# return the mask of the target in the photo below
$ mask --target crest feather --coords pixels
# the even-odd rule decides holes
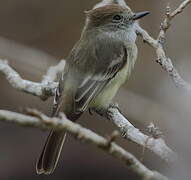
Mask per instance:
[[[116,4],[111,4],[113,5],[107,5],[94,9],[87,11],[85,11],[85,13],[88,18],[92,18],[92,19],[97,18],[99,18],[97,19],[102,18],[107,16],[112,15],[116,13],[123,13],[125,11],[131,10],[126,7],[121,6]]]

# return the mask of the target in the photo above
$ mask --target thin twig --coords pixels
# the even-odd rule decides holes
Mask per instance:
[[[163,22],[162,23],[159,34],[157,40],[156,40],[149,35],[147,31],[146,31],[142,28],[140,26],[137,22],[136,26],[137,34],[141,36],[143,38],[144,42],[148,43],[151,47],[153,47],[156,52],[157,57],[156,61],[168,74],[171,78],[175,84],[176,86],[188,91],[191,91],[191,85],[184,80],[180,75],[174,66],[170,58],[166,56],[166,54],[163,46],[165,41],[165,35],[166,31],[170,28],[172,19],[177,15],[181,13],[191,2],[191,0],[184,0],[179,6],[179,7],[172,12],[169,11],[171,11],[169,5],[167,6],[166,11],[166,16]],[[101,2],[94,6],[94,8],[96,8],[107,5],[113,3],[118,4],[122,6],[128,7],[125,1],[123,0],[102,0]]]
[[[177,9],[172,12],[170,16],[171,16],[171,19],[175,17],[175,16],[179,14],[186,8],[189,3],[191,3],[191,0],[187,0],[183,1]]]
[[[164,47],[163,48],[166,39],[165,35],[167,30],[170,28],[172,19],[177,15],[182,12],[185,7],[191,2],[191,0],[184,0],[186,1],[182,2],[178,8],[172,12],[169,5],[167,5],[166,12],[166,16],[164,20],[161,25],[159,34],[157,40],[153,39],[145,30],[138,25],[137,26],[137,34],[141,36],[143,38],[144,42],[148,43],[150,46],[154,48],[156,52],[157,58],[156,62],[166,71],[171,78],[175,84],[176,86],[189,91],[191,90],[191,85],[184,80],[180,75],[176,69],[173,65],[172,60],[168,57],[167,57],[165,52]]]
[[[156,40],[151,37],[148,33],[148,32],[144,30],[144,29],[139,26],[137,26],[137,33],[145,40],[143,41],[147,43],[156,50],[157,58],[156,62],[166,71],[173,81],[177,87],[179,87],[185,90],[191,91],[191,85],[184,80],[180,75],[176,69],[174,67],[170,58],[167,57],[164,50],[162,45]]]

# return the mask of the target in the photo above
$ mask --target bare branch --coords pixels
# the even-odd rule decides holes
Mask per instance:
[[[176,156],[174,152],[165,144],[164,140],[160,139],[155,140],[157,139],[150,138],[148,143],[146,143],[149,136],[145,135],[142,133],[131,124],[120,112],[113,108],[111,108],[106,111],[105,112],[105,117],[111,120],[120,130],[123,134],[125,134],[124,138],[129,139],[134,142],[149,149],[157,155],[162,159],[167,162],[173,162],[176,158],[175,159]],[[28,93],[39,97],[44,100],[53,95],[54,95],[55,89],[57,87],[57,83],[55,82],[50,82],[56,79],[56,74],[63,70],[65,61],[62,61],[57,65],[53,67],[50,67],[47,74],[44,78],[41,83],[38,83],[22,79],[19,74],[8,65],[6,61],[4,61],[0,60],[0,71],[2,71],[6,76],[10,84],[15,88],[26,93]],[[53,75],[53,78],[48,76]],[[100,114],[99,110],[95,110],[99,113]],[[131,129],[131,131],[128,130]]]
[[[148,33],[147,31],[146,31],[137,24],[136,23],[137,34],[141,36],[143,38],[144,42],[148,43],[150,46],[154,48],[156,52],[157,58],[156,62],[167,72],[175,84],[176,86],[189,91],[191,90],[191,85],[185,81],[174,67],[170,58],[166,56],[166,54],[163,46],[165,39],[165,34],[167,30],[168,28],[169,30],[171,20],[177,15],[179,14],[190,4],[191,0],[186,0],[182,2],[178,8],[171,13],[170,11],[170,7],[168,6],[167,5],[166,13],[166,17],[163,22],[161,26],[161,28],[157,40],[153,39]],[[94,6],[94,8],[100,7],[105,5],[113,3],[128,7],[125,1],[123,0],[102,0],[101,2]]]
[[[67,119],[64,114],[60,114],[60,118],[50,118],[42,113],[35,110],[32,110],[32,112],[33,116],[25,115],[13,112],[2,110],[0,110],[0,121],[8,122],[10,123],[14,123],[21,126],[33,127],[45,130],[53,129],[52,128],[60,130],[65,130],[69,132],[71,134],[77,139],[83,142],[89,143],[94,145],[111,155],[117,159],[123,162],[133,171],[137,174],[143,179],[168,180],[168,178],[155,171],[151,171],[140,162],[138,161],[136,157],[131,154],[115,143],[113,142],[108,145],[108,140],[98,135],[92,131],[83,127],[82,126]]]
[[[40,97],[42,100],[46,100],[49,97],[54,95],[55,88],[56,88],[58,83],[54,82],[57,73],[61,70],[63,70],[63,67],[64,61],[61,61],[58,65],[54,67],[50,67],[46,76],[44,76],[44,78],[41,83],[33,82],[28,80],[22,79],[20,75],[12,68],[9,66],[7,61],[5,60],[0,60],[0,72],[4,73],[9,83],[16,89],[32,95]]]
[[[170,16],[171,16],[171,19],[175,17],[175,16],[179,14],[186,8],[189,3],[191,3],[191,0],[187,0],[183,1],[177,9],[172,12]]]
[[[157,43],[158,43],[162,45],[164,44],[165,40],[165,35],[166,31],[170,28],[172,19],[183,11],[190,2],[191,4],[191,0],[186,0],[182,2],[177,9],[175,9],[172,13],[171,10],[169,3],[166,8],[166,14],[165,14],[166,16],[164,20],[161,24],[160,31],[157,39]]]
[[[57,65],[49,69],[41,82],[39,83],[34,82],[22,79],[20,75],[8,65],[9,64],[5,61],[0,60],[0,71],[4,73],[7,79],[11,85],[15,88],[19,90],[39,97],[44,100],[45,100],[49,97],[54,95],[57,84],[55,81],[57,74],[63,71],[65,63],[64,60]],[[113,122],[120,130],[124,135],[124,137],[133,141],[142,146],[145,146],[152,151],[157,155],[167,162],[172,162],[176,159],[176,155],[165,143],[163,139],[157,139],[151,138],[141,132],[130,123],[118,110],[114,108],[109,108],[105,114],[105,116]],[[149,45],[155,49],[157,56],[157,61],[170,76],[173,80],[177,86],[187,90],[191,90],[191,86],[183,80],[177,71],[173,66],[172,62],[166,55],[163,47],[163,43],[165,38],[165,34],[166,30],[170,27],[170,21],[188,5],[191,1],[186,0],[174,11],[171,14],[168,6],[166,16],[168,20],[164,20],[163,24],[157,40],[153,39],[144,29],[137,25],[137,32]],[[96,6],[94,8],[110,3],[114,2],[126,6],[126,5],[124,0],[104,0]],[[166,22],[167,26],[164,25]]]
[[[54,82],[57,78],[58,73],[62,73],[64,70],[66,61],[65,60],[61,60],[58,64],[49,68],[46,75],[43,76],[43,78],[42,83],[44,84],[48,84]]]
[[[148,136],[144,134],[138,129],[133,126],[128,120],[128,119],[123,116],[120,112],[119,109],[114,106],[111,106],[107,109],[95,109],[96,112],[102,116],[103,116],[108,119],[117,126],[120,131],[122,134],[123,138],[125,138],[142,146],[150,150],[166,162],[169,163],[171,163],[177,160],[177,156],[175,152],[174,152],[166,145],[165,141],[161,138],[156,139],[152,137]]]
[[[174,67],[170,58],[166,56],[166,54],[163,46],[165,42],[165,35],[166,31],[170,28],[171,24],[171,20],[178,14],[182,12],[185,7],[191,2],[191,0],[185,0],[185,1],[181,3],[179,7],[171,13],[170,10],[171,12],[169,5],[167,6],[166,11],[166,17],[161,25],[161,27],[157,40],[153,39],[145,30],[138,25],[137,26],[137,33],[143,38],[144,42],[147,42],[150,46],[154,48],[156,52],[157,58],[156,62],[166,71],[174,82],[176,86],[189,91],[191,90],[191,85],[184,80],[183,79],[178,72]]]
[[[169,75],[174,82],[176,86],[189,91],[191,90],[191,88],[190,84],[183,80],[183,79],[178,72],[174,67],[170,58],[167,57],[163,48],[162,44],[160,43],[156,40],[151,37],[144,29],[139,26],[137,26],[137,32],[144,40],[144,42],[146,42],[152,47],[155,49],[157,55],[157,59],[156,61]]]

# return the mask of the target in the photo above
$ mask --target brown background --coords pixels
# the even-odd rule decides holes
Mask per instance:
[[[11,65],[25,78],[36,81],[39,81],[50,65],[54,65],[61,59],[66,57],[75,42],[79,39],[80,33],[84,23],[84,16],[83,11],[89,9],[98,1],[92,0],[75,1],[73,0],[45,0],[0,0],[0,58],[8,59]],[[115,100],[118,102],[122,110],[132,122],[142,130],[153,120],[164,133],[166,140],[170,146],[178,152],[183,160],[182,168],[171,168],[150,152],[146,151],[144,158],[144,162],[149,168],[157,170],[176,179],[190,179],[190,154],[191,150],[190,129],[190,96],[184,94],[181,90],[176,88],[168,76],[154,61],[156,58],[153,50],[139,39],[138,41],[139,53],[139,57],[132,76],[128,82],[118,94]],[[50,176],[37,176],[35,173],[35,162],[42,148],[45,138],[46,133],[35,129],[23,128],[13,125],[4,123],[0,123],[0,179],[6,180],[27,179],[66,179],[70,180],[77,179],[111,179],[139,179],[120,162],[92,146],[75,141],[72,137],[69,138],[64,150],[63,155],[54,174]],[[185,79],[191,82],[190,74],[191,62],[191,38],[190,34],[191,30],[191,7],[188,7],[183,14],[174,19],[173,24],[167,35],[166,51],[173,60],[173,62]],[[0,72],[0,109],[6,109],[18,112],[21,107],[30,107],[37,108],[48,114],[50,111],[52,99],[46,102],[42,102],[37,98],[17,91],[8,84],[4,77]],[[165,7],[169,1],[172,8],[174,8],[181,2],[177,0],[163,0],[159,1],[153,0],[129,0],[125,2],[135,11],[149,10],[152,14],[141,21],[142,26],[153,36],[156,37],[158,33],[161,21],[164,16]],[[110,134],[115,127],[105,119],[100,119],[97,115],[91,116],[86,113],[78,122],[102,135]],[[118,141],[121,145],[140,159],[142,156],[142,148],[130,142],[120,139]]]

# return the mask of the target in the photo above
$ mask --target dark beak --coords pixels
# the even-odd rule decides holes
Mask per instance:
[[[146,11],[137,13],[133,16],[133,20],[137,20],[151,13],[149,11]]]

